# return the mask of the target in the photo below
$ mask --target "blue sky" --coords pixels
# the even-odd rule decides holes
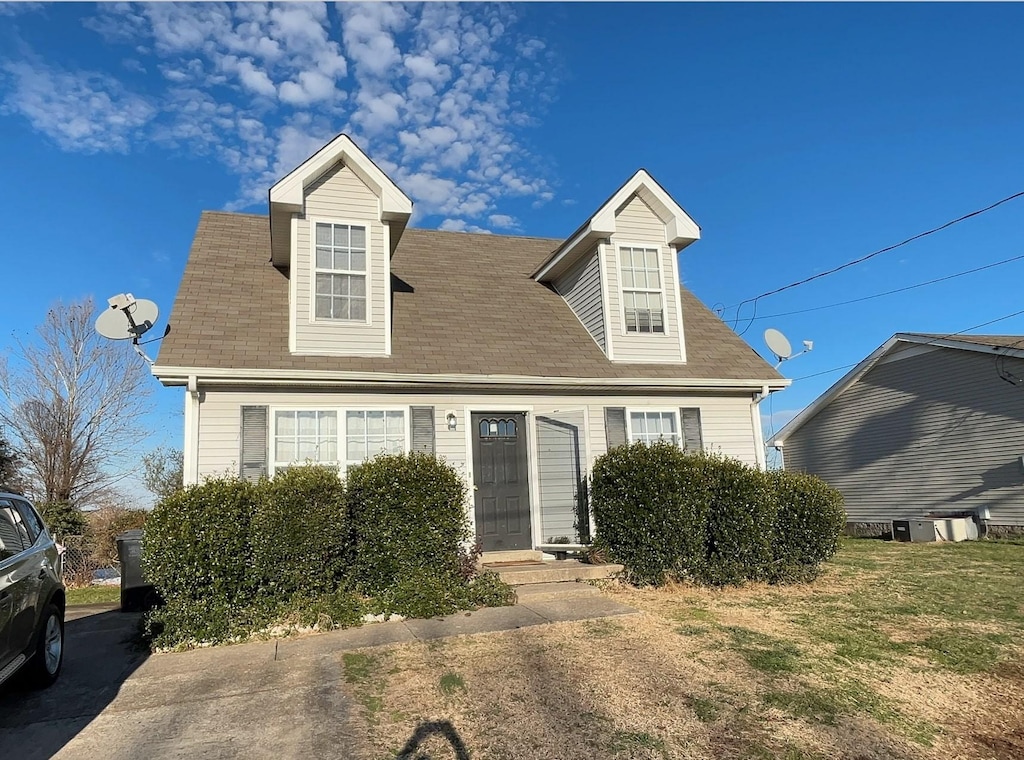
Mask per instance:
[[[351,133],[416,202],[416,226],[562,237],[568,234],[638,167],[646,167],[701,224],[704,238],[681,254],[682,281],[733,325],[737,302],[855,258],[1024,189],[1024,7],[1016,4],[767,4],[283,5],[0,5],[0,197],[8,287],[0,304],[0,347],[33,330],[54,300],[129,291],[170,308],[201,209],[265,210],[266,187],[338,131]],[[810,313],[734,322],[755,349],[767,354],[760,333],[772,325],[794,340],[814,339],[815,350],[783,367],[797,382],[771,403],[776,422],[785,421],[843,374],[818,372],[857,362],[897,331],[953,332],[1021,309],[1021,261],[907,293]],[[898,288],[1022,254],[1023,199],[849,270],[762,301],[757,312],[766,317]],[[181,391],[160,389],[150,418],[151,444],[181,445]],[[1024,333],[1024,317],[987,326],[982,332]]]

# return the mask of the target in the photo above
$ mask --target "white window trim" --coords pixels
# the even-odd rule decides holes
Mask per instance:
[[[316,217],[307,217],[309,224],[309,263],[310,269],[309,302],[309,320],[311,324],[372,325],[372,253],[375,245],[372,238],[373,222],[368,220]],[[366,230],[366,272],[347,270],[318,270],[316,263],[316,226],[318,224],[344,225],[362,227]],[[366,320],[331,318],[317,318],[316,313],[316,275],[318,271],[329,274],[366,275]]]
[[[269,409],[270,418],[268,426],[268,473],[272,478],[277,472],[278,467],[284,468],[294,466],[300,466],[305,463],[285,463],[276,461],[276,440],[277,434],[276,421],[278,412],[306,412],[311,411],[337,413],[337,448],[338,456],[337,467],[340,475],[344,476],[348,468],[347,453],[347,412],[387,411],[402,411],[404,416],[404,439],[403,453],[409,453],[411,449],[411,415],[409,406],[367,404],[342,406],[318,404],[283,404],[281,405],[271,405]]]
[[[631,337],[658,338],[671,335],[665,284],[664,259],[664,246],[660,244],[642,243],[617,240],[612,244],[619,299],[618,319],[621,337]],[[655,332],[645,333],[628,331],[625,316],[625,301],[624,294],[626,290],[634,292],[657,293],[661,295],[663,315],[664,332]],[[636,248],[657,251],[657,260],[660,289],[644,288],[624,288],[621,261],[621,248]]]
[[[681,428],[681,422],[678,408],[650,407],[638,407],[630,408],[626,407],[627,442],[631,444],[636,442],[634,435],[632,423],[632,413],[648,413],[671,414],[675,422],[677,443],[680,448],[684,446]]]

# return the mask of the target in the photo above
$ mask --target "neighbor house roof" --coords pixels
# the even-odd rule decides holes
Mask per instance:
[[[983,353],[991,355],[1002,354],[1024,358],[1024,336],[1010,335],[977,335],[913,333],[897,333],[857,365],[796,416],[766,443],[770,446],[783,447],[786,440],[842,393],[859,380],[885,357],[899,350],[915,346],[928,346]]]
[[[170,317],[170,334],[163,340],[154,372],[162,380],[180,380],[182,367],[277,372],[368,372],[443,375],[481,375],[559,378],[670,378],[759,380],[778,388],[788,383],[684,287],[682,297],[687,362],[683,364],[629,364],[609,361],[559,294],[531,278],[531,273],[560,245],[561,240],[407,229],[392,259],[393,286],[392,353],[391,357],[293,356],[288,348],[289,314],[287,273],[270,264],[270,236],[267,216],[205,211],[201,217],[184,274]]]

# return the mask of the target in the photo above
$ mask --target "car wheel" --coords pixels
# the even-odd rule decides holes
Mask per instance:
[[[27,667],[28,684],[36,688],[45,688],[56,681],[62,668],[64,649],[64,625],[63,616],[56,605],[50,603],[44,611],[37,637],[35,652]]]

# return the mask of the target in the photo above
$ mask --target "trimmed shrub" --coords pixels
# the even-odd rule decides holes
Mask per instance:
[[[259,577],[253,571],[249,537],[258,494],[257,485],[237,478],[216,478],[180,490],[161,501],[148,518],[143,546],[143,569],[147,578],[169,603],[186,600],[197,600],[241,606],[249,605],[259,588]]]
[[[370,595],[388,593],[399,583],[412,584],[412,579],[433,576],[445,584],[460,575],[460,549],[470,534],[466,514],[466,492],[463,480],[453,467],[431,455],[415,453],[396,455],[382,455],[349,469],[346,486],[355,552],[352,574],[358,589]]]
[[[711,476],[707,482],[710,492],[711,507],[706,511],[706,549],[702,564],[696,574],[697,579],[709,585],[739,584],[746,580],[764,579],[772,559],[771,543],[775,516],[775,501],[769,489],[765,473],[733,459],[707,456]]]
[[[594,551],[624,565],[627,579],[639,585],[659,585],[674,577],[711,585],[738,584],[748,580],[787,581],[812,578],[820,564],[835,553],[844,519],[841,496],[817,478],[789,473],[766,473],[729,458],[701,453],[687,453],[668,443],[637,444],[615,447],[595,462],[592,479],[592,504],[597,530]]]
[[[642,442],[613,448],[595,462],[592,478],[591,503],[596,523],[595,550],[624,565],[627,579],[639,585],[662,585],[667,575],[692,574],[701,570],[706,540],[704,530],[711,497],[709,462],[707,457],[690,454],[667,442],[659,442],[649,446]]]
[[[839,548],[839,537],[845,525],[846,518],[842,494],[816,476],[786,471],[774,471],[767,474],[778,505],[772,542],[773,559],[770,579],[774,581],[808,581],[817,575],[820,564],[833,556]]]
[[[56,539],[62,539],[68,536],[82,535],[86,533],[88,526],[87,516],[68,502],[42,502],[35,505],[48,529],[51,536]]]
[[[293,467],[259,486],[256,507],[252,516],[251,541],[254,568],[265,592],[285,596],[301,591],[310,594],[333,592],[344,582],[350,543],[349,529],[343,484],[334,468],[319,466]]]

